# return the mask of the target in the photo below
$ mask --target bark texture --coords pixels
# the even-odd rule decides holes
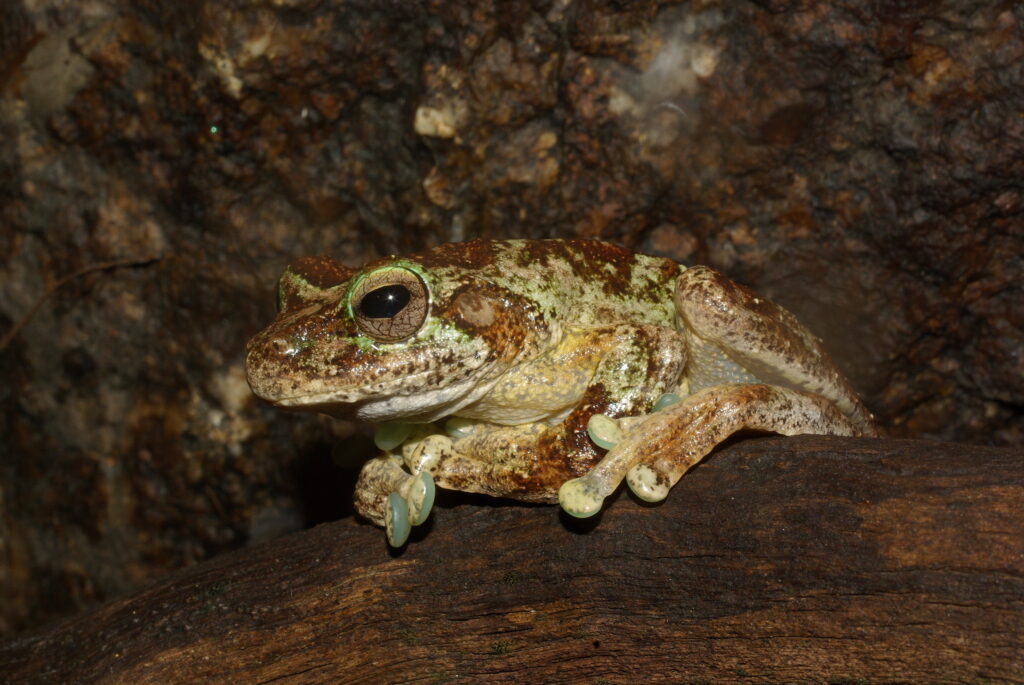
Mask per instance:
[[[433,524],[398,553],[388,552],[381,531],[349,518],[226,555],[168,576],[139,593],[44,632],[0,645],[0,680],[57,683],[88,682],[510,682],[1018,682],[1024,679],[1024,459],[1019,452],[926,442],[802,437],[747,440],[723,450],[681,481],[664,504],[652,508],[619,496],[595,523],[560,520],[556,508],[464,503],[435,510]]]

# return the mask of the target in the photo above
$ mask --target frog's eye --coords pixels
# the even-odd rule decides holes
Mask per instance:
[[[356,323],[363,333],[379,342],[396,342],[409,337],[416,333],[426,318],[429,301],[427,287],[417,274],[407,268],[391,267],[370,273],[358,282],[350,298],[352,313]]]

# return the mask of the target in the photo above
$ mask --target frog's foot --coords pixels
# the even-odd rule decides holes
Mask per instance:
[[[613,491],[621,479],[612,481],[593,471],[587,475],[568,481],[561,486],[558,494],[560,506],[573,517],[582,518],[592,516],[599,511],[605,497]],[[627,434],[646,421],[647,416],[630,417],[615,419],[602,414],[594,414],[588,421],[587,427],[588,435],[595,444],[602,448],[610,450],[626,439]],[[639,464],[629,470],[626,481],[637,496],[646,501],[660,501],[666,497],[669,489],[663,476],[647,465]],[[655,404],[652,411],[658,412],[682,401],[676,394],[663,394]]]
[[[386,532],[389,544],[394,547],[400,547],[406,542],[413,526],[420,525],[426,521],[433,504],[436,490],[432,476],[426,472],[420,472],[407,480],[398,491],[392,492],[388,495],[385,517]]]
[[[437,434],[434,426],[428,424],[418,425],[399,423],[386,423],[379,426],[374,441],[386,452],[366,463],[357,482],[354,499],[357,511],[372,522],[386,529],[389,543],[396,548],[405,543],[413,526],[424,524],[432,508],[436,490],[432,471],[437,468],[440,461],[451,453],[451,440],[446,436]],[[390,452],[400,447],[402,458],[398,457]]]
[[[356,511],[363,517],[380,527],[385,527],[388,513],[389,494],[399,490],[411,477],[398,458],[387,452],[367,461],[360,473],[353,495],[353,500]]]
[[[613,444],[603,459],[585,475],[565,483],[559,493],[559,501],[567,512],[575,516],[590,516],[598,511],[603,500],[624,478],[633,492],[643,500],[655,502],[664,499],[674,484],[720,442],[736,431],[746,429],[775,432],[783,435],[814,434],[855,435],[859,430],[836,406],[821,396],[771,385],[755,384],[726,384],[707,388],[645,417],[634,417],[618,420],[617,424],[625,436]]]
[[[407,539],[412,527],[425,522],[432,508],[436,491],[433,477],[429,472],[409,473],[398,458],[388,452],[368,461],[364,466],[355,488],[354,499],[355,507],[361,515],[377,525],[386,528],[389,543],[396,547],[401,546]]]
[[[609,482],[588,475],[568,481],[561,486],[558,494],[560,506],[569,514],[577,518],[584,518],[592,516],[600,510],[609,490]],[[626,479],[631,491],[644,501],[658,502],[666,498],[670,488],[667,477],[657,472],[654,467],[644,464],[638,464],[628,471]],[[610,490],[615,490],[613,485]]]

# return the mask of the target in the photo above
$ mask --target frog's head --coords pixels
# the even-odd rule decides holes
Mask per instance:
[[[355,272],[328,258],[304,258],[287,267],[279,282],[279,314],[273,322],[248,343],[246,365],[248,381],[255,394],[281,407],[319,412],[374,421],[397,419],[432,422],[483,396],[500,374],[548,336],[541,316],[514,294],[482,278],[477,270],[439,259],[435,252],[420,258],[385,258]]]

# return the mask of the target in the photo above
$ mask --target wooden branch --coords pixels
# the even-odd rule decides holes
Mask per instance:
[[[1024,681],[1024,456],[1020,452],[941,443],[808,437],[743,440],[717,454],[686,477],[662,506],[643,506],[627,495],[618,497],[595,523],[566,520],[555,508],[494,504],[452,495],[403,552],[390,553],[380,530],[353,520],[340,521],[211,560],[171,575],[139,593],[39,634],[0,646],[0,682],[271,682],[558,682],[907,681]]]

